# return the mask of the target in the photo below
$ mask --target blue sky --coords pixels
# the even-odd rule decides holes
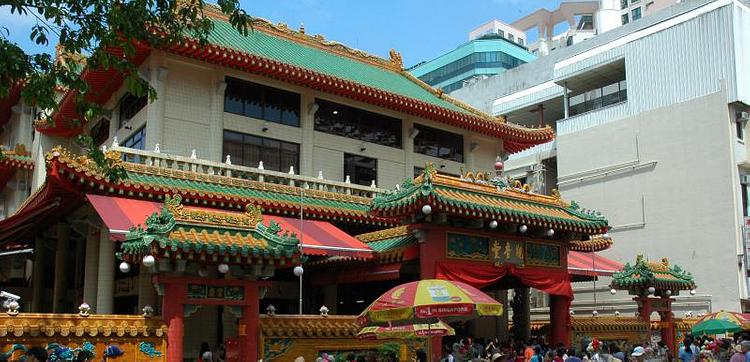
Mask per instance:
[[[329,40],[334,40],[376,55],[387,57],[389,49],[393,48],[402,53],[405,66],[410,66],[423,60],[429,60],[453,48],[466,41],[470,30],[494,18],[509,22],[528,14],[541,7],[555,9],[560,0],[345,0],[241,0],[243,7],[249,14],[265,18],[274,22],[283,22],[295,29],[303,22],[308,34],[322,34]],[[29,29],[35,22],[35,18],[11,15],[8,6],[0,6],[0,24],[10,29],[9,38],[30,52],[53,51],[53,47],[43,48],[35,45],[28,39]]]

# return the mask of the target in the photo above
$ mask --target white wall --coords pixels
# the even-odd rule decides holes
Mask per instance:
[[[565,199],[578,201],[585,207],[601,211],[609,220],[615,245],[603,255],[624,262],[633,261],[638,253],[655,260],[668,256],[671,262],[682,266],[694,274],[701,294],[712,294],[713,309],[739,310],[739,297],[743,294],[744,282],[737,264],[738,240],[738,208],[736,203],[737,171],[732,150],[734,139],[732,125],[729,120],[725,92],[718,92],[707,96],[642,113],[632,117],[590,128],[585,131],[563,135],[558,138],[558,176],[561,182],[559,187]],[[594,169],[605,169],[636,160],[636,169],[570,182],[567,176]]]

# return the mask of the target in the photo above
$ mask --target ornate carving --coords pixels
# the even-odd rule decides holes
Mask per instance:
[[[408,224],[402,226],[396,227],[364,234],[357,235],[356,238],[366,243],[382,240],[390,239],[406,235],[410,233]]]
[[[0,337],[6,337],[45,336],[49,337],[58,336],[74,336],[79,337],[86,336],[95,337],[99,335],[123,337],[128,336],[166,336],[167,326],[160,318],[145,318],[141,316],[111,315],[99,315],[93,314],[86,318],[82,318],[76,314],[39,314],[21,313],[17,316],[13,317],[0,316]]]
[[[399,70],[403,69],[403,60],[401,54],[394,49],[390,49],[389,54],[389,60],[392,66],[395,68]]]

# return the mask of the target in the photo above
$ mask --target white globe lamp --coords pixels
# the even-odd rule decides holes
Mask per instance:
[[[149,267],[149,268],[154,266],[156,261],[154,256],[152,255],[147,255],[143,257],[142,262],[144,266]]]
[[[293,270],[293,272],[296,277],[300,277],[304,274],[304,270],[302,266],[296,266]]]
[[[430,215],[432,211],[432,207],[429,205],[424,205],[421,210],[423,214],[428,215]]]
[[[131,266],[126,262],[124,261],[119,264],[119,270],[123,273],[127,273],[131,270]]]
[[[220,263],[217,268],[220,273],[225,274],[229,271],[229,267],[227,264],[223,263]]]

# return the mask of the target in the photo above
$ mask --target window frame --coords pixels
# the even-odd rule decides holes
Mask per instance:
[[[299,173],[301,162],[301,144],[288,141],[235,131],[234,130],[224,129],[222,135],[222,154],[231,156],[232,163],[236,165],[257,168],[260,160],[264,162],[264,169],[280,172],[287,172],[290,166],[294,166],[295,172]],[[228,149],[227,142],[227,134],[231,134],[232,136],[239,137],[241,146],[239,154],[234,153]],[[292,163],[285,162],[285,156],[296,153],[295,159]],[[265,157],[266,151],[278,156],[277,160]],[[275,142],[279,144],[275,149],[269,145],[264,144],[267,142],[271,143]],[[258,160],[245,159],[253,157],[254,153],[257,153]],[[293,150],[284,147],[291,147],[296,148]],[[273,164],[274,162],[278,162],[278,166]],[[253,147],[258,148],[253,151]]]
[[[465,161],[465,153],[464,151],[465,145],[464,135],[440,129],[417,123],[414,123],[413,127],[420,132],[413,138],[413,152],[440,159],[462,163]],[[442,145],[444,146],[448,144],[447,139],[442,139],[442,137],[451,137],[459,139],[460,146],[455,148],[459,157],[455,158],[445,157],[440,157],[440,150],[438,150],[438,154],[434,155],[427,152],[423,152],[423,148],[431,147],[435,147],[435,145]],[[438,140],[432,145],[418,145],[419,140],[431,133],[437,136]]]
[[[145,95],[138,97],[128,92],[126,92],[120,99],[118,102],[118,129],[122,128],[148,105],[148,95]],[[124,112],[130,113],[129,117],[124,116]]]
[[[228,84],[224,94],[223,112],[283,125],[300,128],[301,124],[302,109],[301,104],[301,94],[296,92],[234,77],[226,76],[224,81]]]
[[[351,183],[366,186],[370,186],[374,180],[377,184],[378,172],[378,159],[376,158],[363,156],[358,154],[344,153],[343,163],[344,177],[349,176]],[[357,159],[363,160],[368,162],[371,161],[375,164],[372,168],[372,178],[367,180],[364,179],[360,180],[360,177],[365,177],[364,175],[360,176],[356,172],[363,168],[355,164]],[[349,165],[349,161],[354,161],[355,165]]]
[[[319,106],[314,116],[313,127],[315,131],[365,142],[399,149],[403,149],[403,119],[324,99],[316,98],[315,103]]]

